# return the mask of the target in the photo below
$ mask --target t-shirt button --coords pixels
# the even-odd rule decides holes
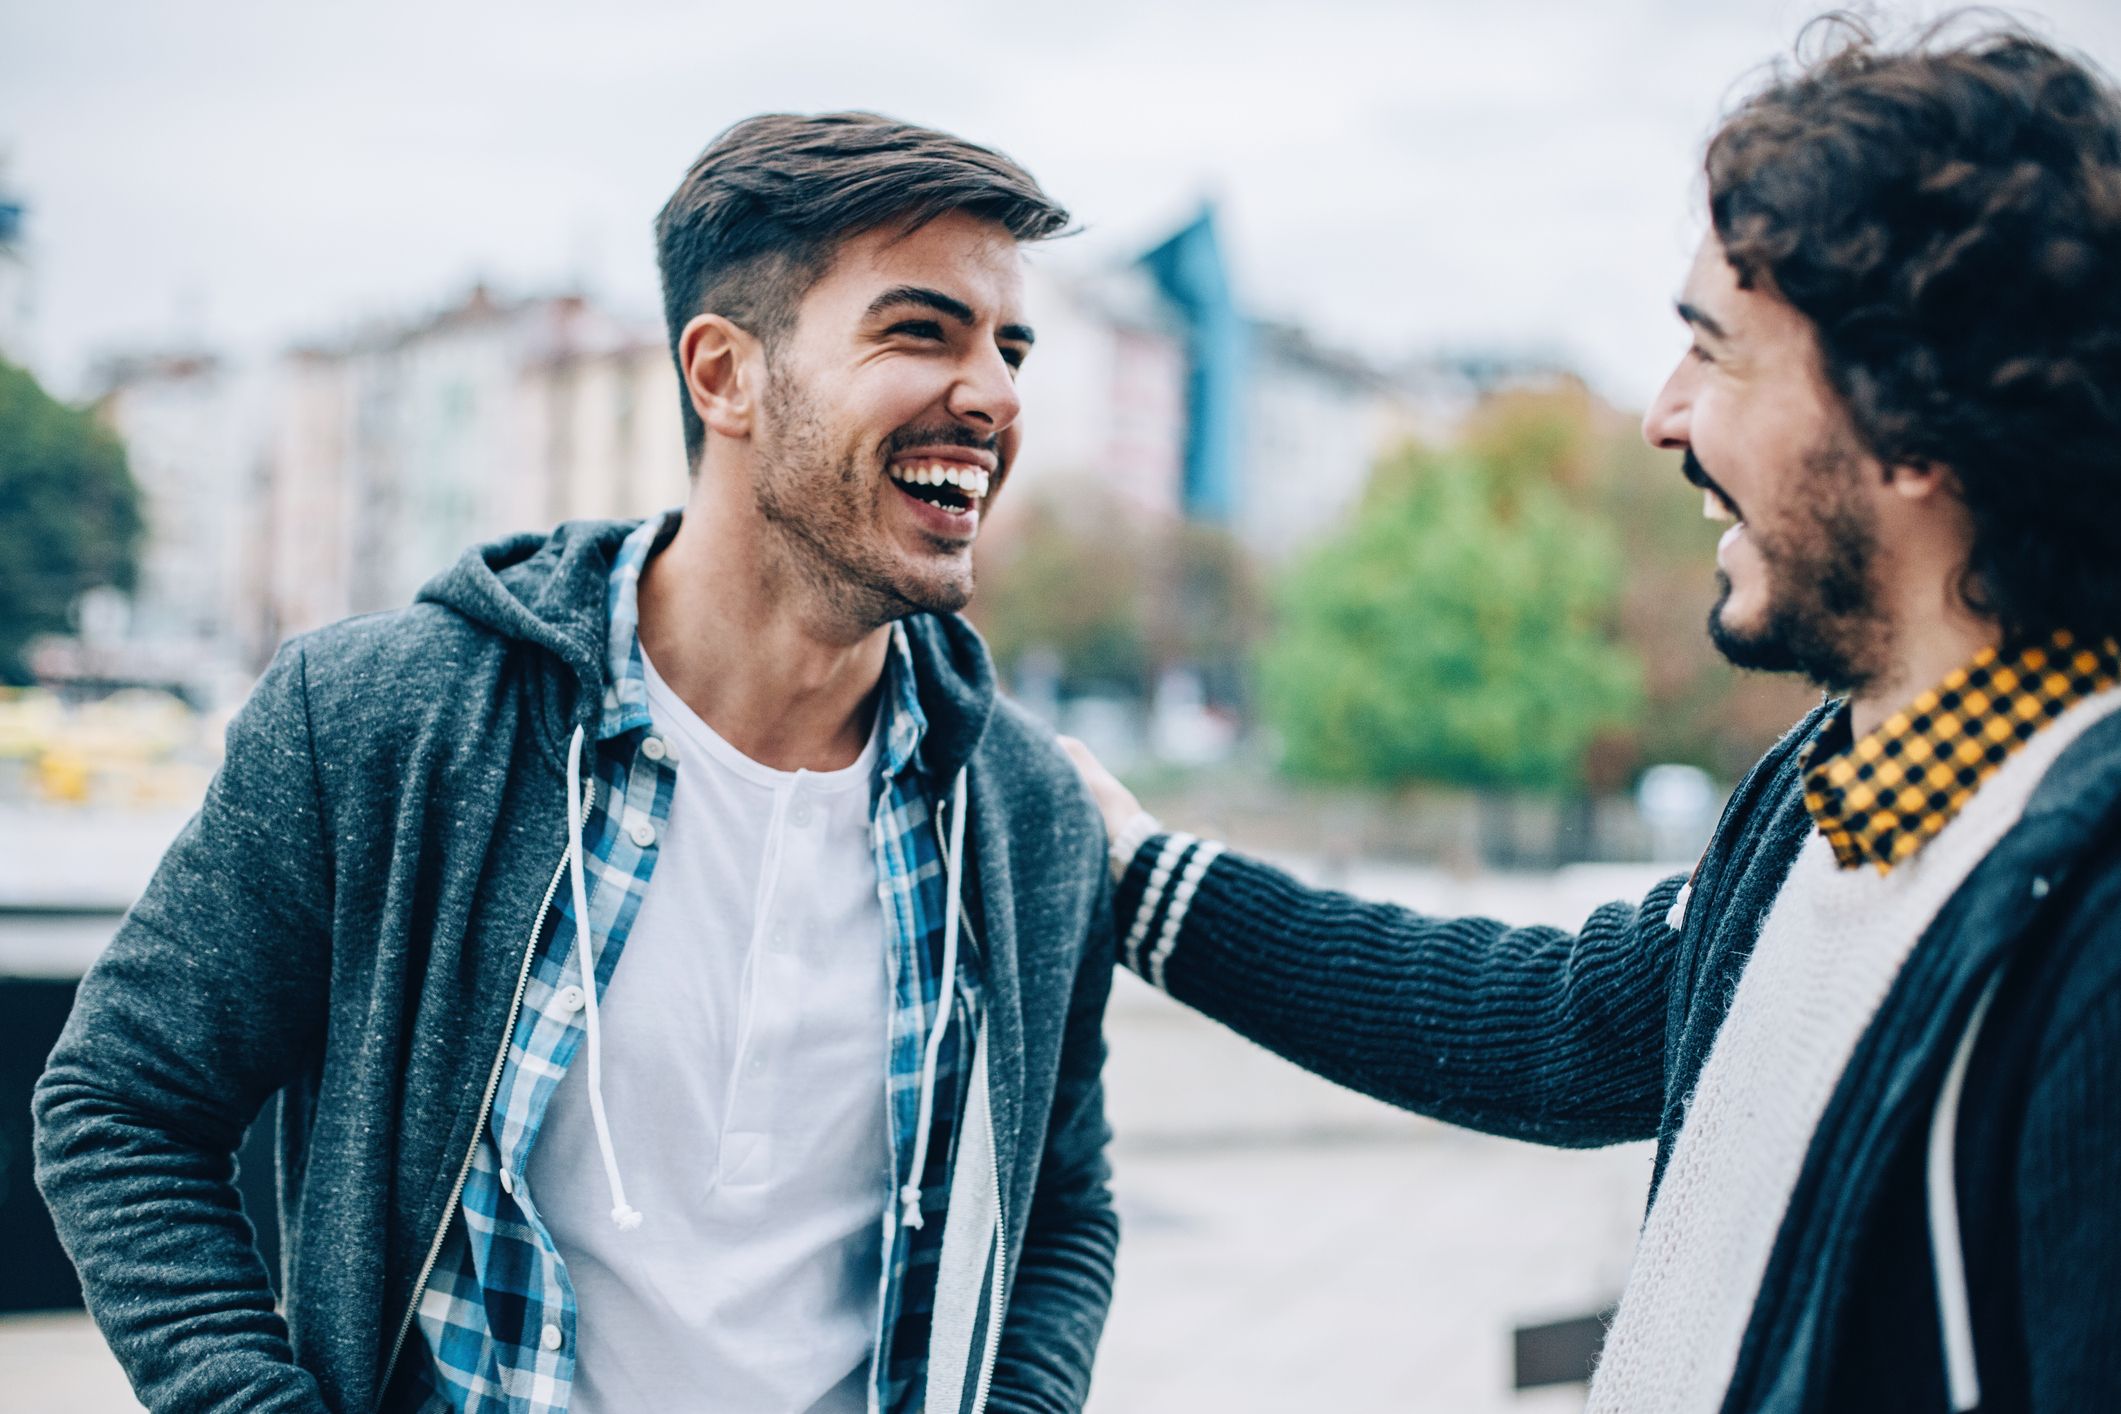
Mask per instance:
[[[578,986],[570,985],[561,989],[556,998],[557,1004],[563,1012],[571,1015],[584,1007],[586,999],[583,989]]]
[[[797,804],[790,813],[790,823],[797,829],[807,828],[811,821],[811,808],[806,804]]]
[[[646,848],[654,842],[656,835],[654,827],[646,821],[637,821],[629,827],[628,834],[637,847]]]
[[[563,1343],[563,1333],[558,1325],[549,1323],[543,1326],[540,1338],[541,1347],[547,1351],[558,1351]]]

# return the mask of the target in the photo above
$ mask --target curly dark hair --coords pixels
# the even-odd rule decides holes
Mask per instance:
[[[2121,633],[2121,96],[2090,63],[1988,16],[1969,38],[1962,12],[1900,45],[1884,45],[1857,19],[1833,14],[1807,28],[1794,61],[1736,109],[1709,143],[1706,161],[1711,221],[1741,285],[1773,290],[1815,324],[1826,374],[1869,449],[1884,462],[1949,467],[1973,523],[1972,550],[1958,590],[1971,608],[1998,623],[2008,645],[2064,628],[2097,639]]]

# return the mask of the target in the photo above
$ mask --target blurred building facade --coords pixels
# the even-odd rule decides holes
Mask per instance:
[[[1026,434],[1012,480],[1011,498],[1059,497],[1087,489],[1131,513],[1176,518],[1185,510],[1184,465],[1187,441],[1186,361],[1180,324],[1146,274],[1129,266],[1077,272],[1040,264],[1031,265],[1026,282],[1027,317],[1039,336],[1037,351],[1022,373]]]
[[[407,603],[424,581],[475,542],[572,518],[637,515],[683,500],[685,474],[674,379],[661,337],[627,324],[577,294],[503,301],[480,285],[459,303],[413,325],[372,330],[339,345],[295,350],[278,367],[269,430],[267,513],[268,612],[276,636],[299,632],[343,616]]]
[[[263,375],[205,351],[181,350],[106,359],[95,374],[97,415],[126,443],[131,472],[141,491],[146,532],[137,584],[125,615],[98,612],[87,636],[89,648],[104,657],[128,657],[140,667],[140,678],[163,685],[187,685],[180,680],[256,660],[270,645],[270,625],[261,612],[269,549],[262,512],[267,470],[260,433],[272,404]],[[106,670],[82,662],[85,676],[109,676]]]
[[[471,543],[572,518],[640,515],[683,502],[687,483],[676,382],[662,330],[575,293],[504,297],[481,285],[436,312],[292,349],[262,369],[243,369],[208,354],[153,354],[109,361],[100,408],[127,443],[150,505],[148,562],[127,634],[135,651],[175,644],[192,663],[254,671],[280,639],[347,615],[400,605]],[[1086,269],[1038,252],[1029,266],[1025,301],[1041,342],[1025,376],[1028,427],[1015,500],[1087,489],[1126,515],[1220,526],[1247,554],[1270,566],[1312,544],[1350,514],[1379,455],[1407,436],[1434,434],[1482,382],[1470,365],[1423,364],[1391,372],[1248,313],[1238,298],[1211,207],[1135,259]]]

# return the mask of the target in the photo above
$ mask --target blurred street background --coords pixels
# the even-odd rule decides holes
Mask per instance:
[[[1021,158],[1083,226],[1031,257],[1026,446],[980,544],[975,618],[1015,696],[1101,753],[1163,817],[1367,896],[1565,926],[1691,862],[1736,776],[1810,700],[1802,689],[1729,671],[1706,643],[1715,535],[1672,458],[1643,447],[1635,424],[1686,340],[1669,306],[1700,230],[1699,144],[1764,63],[1786,53],[1813,7],[1761,0],[1705,8],[1667,1],[1151,6],[1084,0],[1062,22],[961,4],[779,7],[771,14],[683,4],[456,6],[43,6],[0,0],[0,1411],[129,1409],[28,1181],[26,1097],[72,992],[216,769],[223,727],[280,641],[347,615],[399,606],[470,542],[579,516],[642,516],[683,500],[686,477],[647,227],[696,150],[751,112],[866,107],[955,130]],[[1576,1408],[1599,1314],[1623,1283],[1648,1176],[1647,1150],[1553,1153],[1447,1130],[1315,1082],[1123,977],[1113,1002],[1111,1098],[1126,1245],[1092,1409],[1549,1411]],[[2102,0],[2057,0],[2025,18],[2112,69],[2121,61],[2121,12]]]

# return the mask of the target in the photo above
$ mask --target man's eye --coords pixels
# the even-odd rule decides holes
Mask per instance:
[[[886,332],[895,335],[902,335],[919,339],[940,340],[944,337],[942,326],[934,321],[917,320],[902,322],[893,326]]]
[[[1713,358],[1699,343],[1690,347],[1688,355],[1700,363],[1709,364],[1714,362]]]
[[[1012,348],[1004,348],[1000,351],[1005,361],[1012,370],[1020,370],[1024,363],[1026,355],[1022,349]]]

